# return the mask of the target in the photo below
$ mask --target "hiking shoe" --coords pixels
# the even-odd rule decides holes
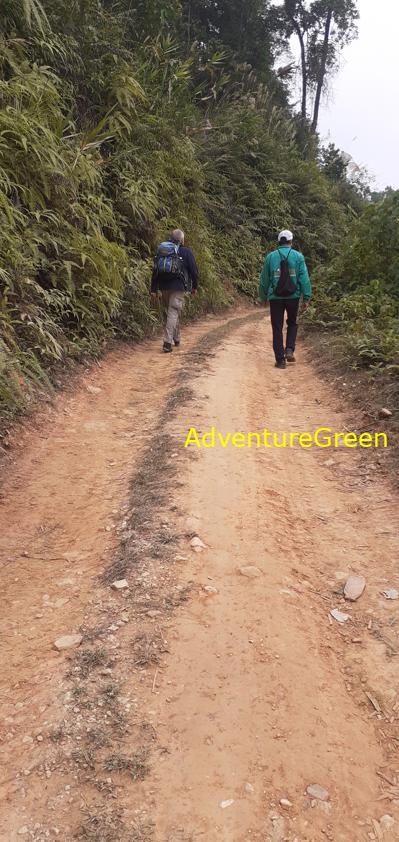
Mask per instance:
[[[180,345],[180,339],[178,340],[174,340],[174,343],[175,347],[179,347]]]
[[[169,353],[173,351],[171,343],[165,342],[164,341],[163,348],[163,352],[165,353]]]
[[[286,361],[289,363],[294,363],[295,361],[295,357],[294,352],[292,349],[288,348],[286,350]]]
[[[285,369],[286,367],[286,361],[284,360],[280,360],[282,361],[276,361],[275,366],[277,368],[281,369]]]

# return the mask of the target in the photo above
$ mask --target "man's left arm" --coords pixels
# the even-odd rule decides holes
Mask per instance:
[[[309,302],[312,296],[312,288],[310,279],[308,271],[304,257],[301,255],[299,260],[299,264],[297,274],[298,279],[300,283],[301,292],[303,299],[304,305],[308,305]]]
[[[192,284],[192,288],[193,292],[197,290],[198,287],[199,273],[195,258],[191,250],[187,249],[186,255],[187,263],[187,267],[191,278]]]

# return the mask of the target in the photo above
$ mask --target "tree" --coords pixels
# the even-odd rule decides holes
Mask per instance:
[[[384,199],[392,197],[396,191],[391,186],[387,186],[385,189],[377,191],[375,190],[371,192],[370,197],[371,201],[375,203],[378,202],[383,201]]]
[[[343,47],[356,37],[358,12],[355,0],[316,0],[312,3],[311,10],[314,21],[310,39],[308,55],[309,67],[309,77],[315,88],[315,96],[311,129],[315,133],[317,129],[322,92],[324,88],[327,74],[331,74],[337,67],[340,53]]]
[[[320,157],[321,168],[324,173],[331,181],[338,182],[343,182],[347,180],[348,157],[331,142],[329,145],[321,150]]]
[[[309,13],[301,0],[285,0],[284,6],[286,15],[289,23],[288,35],[295,33],[298,39],[300,47],[302,83],[301,112],[301,116],[304,123],[307,118],[308,73],[306,44],[305,41],[311,20]]]
[[[310,91],[314,92],[314,100],[311,119],[311,131],[316,134],[318,123],[321,100],[327,78],[337,68],[340,54],[343,47],[356,37],[358,13],[356,0],[314,0],[306,4],[305,0],[285,0],[282,9],[285,16],[285,28],[287,36],[296,35],[300,48],[302,84],[301,111],[302,120],[306,121],[308,117],[308,100]]]
[[[321,149],[319,155],[319,164],[324,175],[337,186],[340,201],[350,207],[356,212],[361,212],[365,201],[370,199],[371,195],[370,185],[372,178],[365,167],[358,165],[354,160],[351,155],[339,149],[332,142]]]
[[[278,34],[274,25],[275,11],[268,0],[194,0],[182,0],[181,5],[186,31],[186,39],[189,44],[197,42],[206,58],[218,49],[225,48],[230,50],[236,61],[250,64],[260,77],[269,79],[273,74],[275,52],[278,48]]]
[[[313,53],[312,57],[313,61],[314,74],[314,78],[316,85],[316,91],[311,129],[315,133],[317,126],[322,92],[327,69],[327,63],[330,50],[330,42],[331,28],[333,17],[333,7],[330,5],[326,8],[322,39],[321,44],[318,43],[317,36],[312,40]]]

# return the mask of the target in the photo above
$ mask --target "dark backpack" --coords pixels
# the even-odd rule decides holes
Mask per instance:
[[[279,249],[278,250],[281,259],[280,266],[280,276],[274,293],[279,297],[288,297],[297,291],[297,282],[291,277],[289,267],[288,258],[292,250],[291,248],[286,257],[282,256]]]
[[[155,266],[156,270],[159,275],[169,275],[182,281],[185,289],[187,289],[187,273],[183,259],[179,253],[180,246],[172,242],[162,242],[158,247],[155,257]]]

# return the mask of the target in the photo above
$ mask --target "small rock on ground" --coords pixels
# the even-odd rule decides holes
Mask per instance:
[[[317,784],[312,784],[307,787],[306,793],[312,798],[322,801],[327,801],[329,798],[329,792],[324,788]]]
[[[347,623],[346,622],[351,619],[350,615],[340,611],[338,609],[334,609],[330,611],[331,616],[338,622],[341,624]]]
[[[233,803],[234,805],[234,799],[230,799],[220,802],[220,806],[223,810],[224,809],[231,806]]]
[[[345,599],[351,601],[355,601],[360,598],[364,591],[366,586],[366,581],[364,577],[360,575],[350,575],[345,585],[344,589],[344,593]]]
[[[204,549],[206,549],[206,545],[204,543],[198,536],[195,536],[191,539],[190,544],[192,548],[195,552],[200,552]]]
[[[255,578],[261,576],[262,574],[260,569],[254,566],[245,566],[240,568],[239,569],[239,573],[243,576],[247,577],[248,578]]]
[[[388,418],[392,416],[392,411],[391,411],[387,408],[384,407],[379,410],[379,417],[382,418]]]
[[[386,815],[382,816],[379,823],[383,830],[390,830],[394,827],[395,823],[395,819],[390,815],[388,814],[384,814]]]
[[[118,591],[121,590],[125,589],[129,587],[129,582],[125,579],[119,579],[121,580],[116,580],[111,584],[111,588]]]
[[[82,643],[83,637],[81,634],[72,634],[70,635],[65,635],[57,639],[54,643],[55,648],[60,651],[76,646],[80,645]]]
[[[332,806],[330,802],[328,801],[321,801],[316,799],[312,799],[310,803],[312,808],[317,809],[322,812],[328,815],[332,812]]]
[[[384,595],[386,599],[395,600],[399,598],[399,593],[396,589],[390,588],[392,589],[387,589],[383,591],[383,595]]]
[[[213,595],[218,594],[218,591],[215,587],[206,585],[207,586],[203,586],[202,590],[207,594],[209,595]]]

